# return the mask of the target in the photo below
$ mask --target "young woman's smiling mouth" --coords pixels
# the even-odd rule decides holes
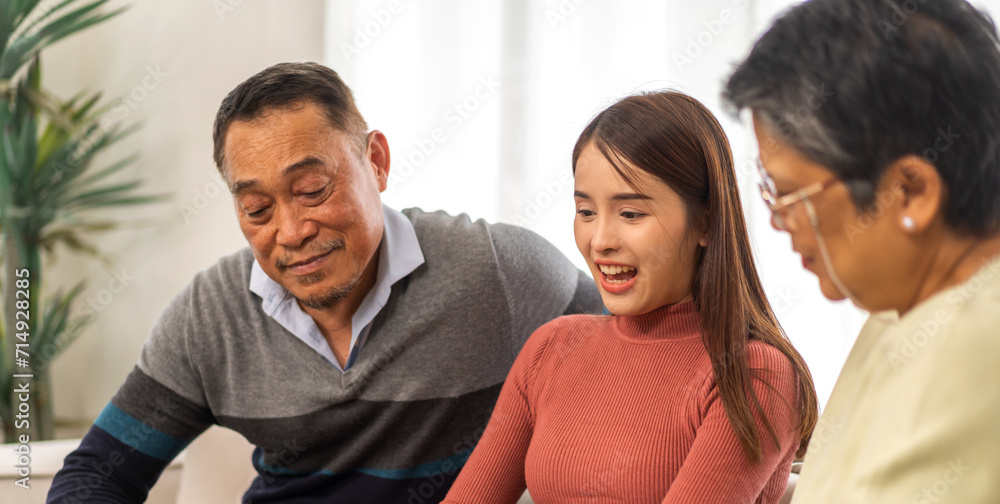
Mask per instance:
[[[600,273],[602,288],[610,293],[619,294],[629,290],[635,283],[638,273],[637,268],[629,265],[604,261],[595,262]]]

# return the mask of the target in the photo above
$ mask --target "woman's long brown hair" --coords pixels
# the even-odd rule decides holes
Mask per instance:
[[[722,128],[710,111],[695,99],[677,92],[656,92],[627,97],[598,114],[580,135],[573,152],[573,169],[585,147],[592,142],[626,181],[632,185],[634,169],[640,169],[658,178],[678,193],[685,203],[689,228],[706,233],[707,246],[699,249],[693,280],[692,295],[700,314],[704,343],[710,358],[718,389],[729,420],[748,458],[755,462],[762,459],[762,444],[753,416],[754,409],[760,414],[773,441],[777,444],[777,436],[751,385],[752,378],[771,386],[757,369],[750,369],[747,354],[749,339],[757,339],[781,351],[793,364],[799,382],[800,442],[797,454],[803,456],[818,417],[818,403],[810,371],[803,359],[785,335],[766,297],[753,260],[739,195],[730,145]]]

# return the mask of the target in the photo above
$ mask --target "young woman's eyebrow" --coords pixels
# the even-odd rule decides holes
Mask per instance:
[[[636,193],[619,193],[611,196],[611,200],[615,201],[634,200],[652,200],[652,197],[644,194]],[[574,196],[578,198],[587,199],[593,199],[587,194],[578,190],[574,192]]]

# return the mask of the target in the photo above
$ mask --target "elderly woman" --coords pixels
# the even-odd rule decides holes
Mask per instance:
[[[787,232],[806,269],[814,273],[826,298],[849,299],[872,314],[853,347],[809,447],[794,503],[996,503],[1000,497],[1000,334],[1000,55],[997,32],[991,19],[962,0],[909,1],[887,0],[812,0],[790,10],[765,33],[728,82],[724,95],[730,105],[751,111],[762,163],[762,195],[771,209],[774,228]]]

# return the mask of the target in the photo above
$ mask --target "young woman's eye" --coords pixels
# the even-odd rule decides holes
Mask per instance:
[[[646,214],[644,214],[637,212],[627,211],[623,211],[622,213],[621,211],[621,216],[627,220],[634,220],[642,216]]]
[[[590,217],[596,214],[595,213],[595,212],[585,209],[581,209],[576,212],[583,217]]]

